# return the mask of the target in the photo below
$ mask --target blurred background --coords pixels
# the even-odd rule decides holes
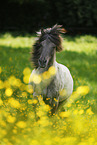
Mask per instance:
[[[68,33],[72,34],[77,33],[77,34],[86,33],[90,34],[91,33],[97,33],[97,1],[95,0],[3,0],[2,3],[1,5],[0,3],[0,31],[13,31],[28,32],[32,33],[38,30],[42,27],[50,27],[55,24],[60,24],[64,26],[67,29]]]

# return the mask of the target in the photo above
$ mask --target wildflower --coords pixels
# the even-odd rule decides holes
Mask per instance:
[[[91,110],[91,108],[90,108],[88,109],[87,109],[86,113],[90,115],[94,114]]]
[[[85,95],[89,93],[89,87],[87,86],[81,86],[77,88],[76,92],[80,95]]]
[[[32,140],[30,145],[39,145],[39,142],[36,140]]]
[[[28,85],[26,91],[27,89],[27,92],[32,94],[33,93],[33,89],[32,85]]]
[[[80,109],[79,114],[83,114],[84,112],[84,110],[81,110]]]
[[[49,79],[50,77],[50,73],[47,71],[45,71],[42,75],[43,79]]]
[[[48,126],[49,125],[49,121],[47,117],[45,116],[39,116],[41,117],[39,121],[37,122],[44,127]]]
[[[14,84],[18,87],[22,86],[21,85],[21,80],[20,79],[16,79],[15,82],[17,84]]]
[[[27,97],[27,92],[22,92],[21,97]]]
[[[17,127],[21,128],[25,128],[26,127],[26,123],[23,121],[19,121],[18,123],[17,121],[17,125],[16,123]]]
[[[68,136],[64,138],[63,137],[62,142],[67,145],[73,144],[71,145],[73,145],[77,144],[76,143],[77,138],[75,137],[70,137]]]
[[[17,130],[15,129],[13,129],[13,133],[16,134],[17,132]]]
[[[0,80],[0,89],[3,89],[4,88],[4,84],[2,80]]]
[[[33,104],[33,100],[29,99],[28,102],[28,104]]]
[[[6,96],[10,96],[14,93],[13,92],[11,88],[7,88],[5,91]]]
[[[41,80],[42,80],[40,75],[33,74],[31,80],[32,81],[36,84],[40,84]]]
[[[55,67],[53,66],[51,66],[48,71],[51,76],[55,75],[56,73],[57,72]]]
[[[11,107],[16,108],[20,108],[20,103],[16,100],[14,98],[10,98],[8,102],[11,106]]]
[[[11,87],[9,81],[7,80],[5,81],[4,82],[4,87],[6,88],[10,88]]]
[[[0,106],[4,105],[3,104],[3,102],[0,98]]]
[[[77,145],[88,145],[88,143],[86,142],[81,142]]]
[[[16,119],[16,118],[10,115],[7,117],[7,121],[10,123],[14,123]]]
[[[28,67],[27,67],[23,70],[23,74],[26,75],[30,75],[31,73],[31,69]]]
[[[59,101],[55,98],[54,97],[54,101],[58,102]]]
[[[69,117],[70,116],[70,112],[68,111],[66,112],[60,112],[60,117]]]
[[[16,79],[16,77],[14,76],[10,76],[8,80],[9,84],[13,86],[15,86],[17,82]]]
[[[29,79],[30,75],[25,75],[23,78],[24,83],[28,84],[29,83]]]
[[[39,103],[38,102],[37,98],[36,100],[35,98],[32,103],[35,104]]]

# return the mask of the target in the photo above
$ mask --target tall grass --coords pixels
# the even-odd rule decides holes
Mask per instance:
[[[96,90],[97,82],[97,37],[89,35],[71,37],[69,36],[63,36],[63,51],[57,54],[57,61],[65,65],[69,68],[74,80],[74,91],[68,103],[63,107],[68,110],[66,112],[62,111],[57,113],[50,117],[50,107],[44,103],[41,96],[37,96],[37,100],[33,98],[32,94],[33,90],[28,90],[28,82],[29,76],[33,68],[30,63],[30,53],[32,45],[35,41],[36,37],[27,34],[24,36],[13,35],[10,33],[0,34],[0,144],[3,145],[59,145],[57,144],[64,145],[96,145],[97,143],[97,98],[97,88]],[[32,105],[35,104],[35,106]]]

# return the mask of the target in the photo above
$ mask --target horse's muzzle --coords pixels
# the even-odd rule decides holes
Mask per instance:
[[[47,60],[43,59],[39,59],[38,61],[39,67],[44,68],[45,68],[47,64]]]

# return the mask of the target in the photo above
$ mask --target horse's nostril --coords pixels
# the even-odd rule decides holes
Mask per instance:
[[[40,67],[45,67],[47,62],[47,60],[43,59],[39,59],[38,62]]]
[[[44,64],[46,64],[47,60],[44,60]]]

